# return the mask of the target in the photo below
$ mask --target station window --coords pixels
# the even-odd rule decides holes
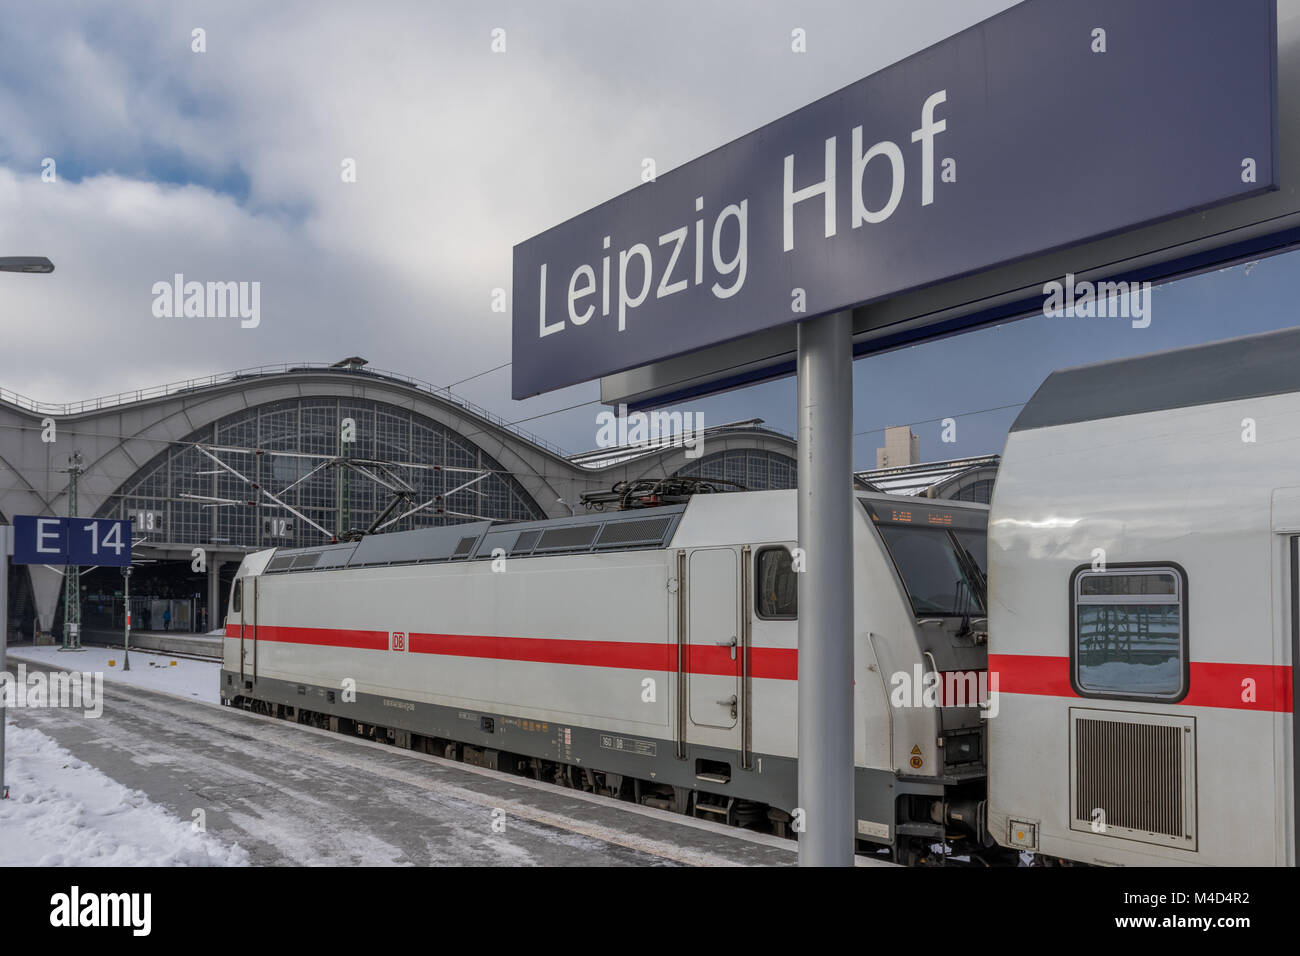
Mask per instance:
[[[233,587],[233,591],[231,604],[232,612],[237,613],[242,612],[242,578],[234,582]]]
[[[1175,566],[1112,567],[1104,571],[1076,570],[1072,584],[1072,684],[1081,696],[1176,700],[1186,694],[1187,668],[1186,585],[1184,572]]]
[[[755,590],[756,610],[760,619],[793,620],[797,618],[797,576],[792,567],[792,554],[786,547],[770,547],[759,550],[756,556],[757,572],[757,586]]]

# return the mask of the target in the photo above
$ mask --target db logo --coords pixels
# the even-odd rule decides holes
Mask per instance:
[[[390,649],[399,652],[405,652],[407,649],[407,636],[406,632],[390,632]]]

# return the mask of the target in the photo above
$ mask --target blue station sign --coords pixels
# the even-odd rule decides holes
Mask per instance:
[[[123,567],[131,565],[132,526],[130,521],[120,520],[17,515],[13,520],[13,561],[17,564],[32,564]]]
[[[513,261],[513,397],[519,399],[725,342],[773,327],[845,309],[1277,188],[1276,0],[1029,0],[515,246]]]

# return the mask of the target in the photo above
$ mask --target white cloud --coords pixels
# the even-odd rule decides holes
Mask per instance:
[[[509,360],[509,319],[488,309],[492,288],[509,285],[512,245],[638,183],[642,157],[653,155],[661,172],[1010,5],[1007,0],[853,3],[674,3],[656,4],[255,3],[27,5],[6,23],[0,60],[0,254],[45,254],[57,262],[54,276],[0,276],[0,309],[7,335],[0,384],[43,400],[62,401],[251,365],[366,355],[375,365],[446,383]],[[152,284],[179,271],[196,280],[261,281],[263,325],[246,331],[227,319],[156,319],[150,312]],[[511,406],[506,372],[465,387],[474,399],[516,418],[596,395],[594,386]],[[54,156],[65,176],[55,185],[39,181],[41,158]],[[243,201],[200,184],[241,180],[249,185]],[[808,29],[809,54],[789,53],[789,30]],[[358,160],[358,183],[343,184],[338,173],[344,156]],[[489,31],[505,27],[509,52],[492,55]],[[205,28],[208,53],[190,53],[190,30]],[[201,185],[167,186],[156,179],[178,178]]]

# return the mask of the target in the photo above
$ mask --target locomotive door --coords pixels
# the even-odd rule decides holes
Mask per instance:
[[[688,626],[686,649],[686,678],[690,727],[687,735],[689,742],[733,749],[739,748],[739,721],[741,660],[737,558],[733,549],[698,549],[689,555]]]
[[[1292,696],[1291,723],[1291,735],[1293,764],[1292,777],[1290,782],[1293,844],[1293,865],[1300,865],[1300,736],[1297,732],[1294,702],[1300,699],[1300,536],[1290,536],[1289,541],[1289,572],[1290,596],[1289,605]]]
[[[247,636],[243,606],[243,587],[245,579],[237,577],[232,585],[233,594],[231,603],[233,611],[238,614],[239,641],[239,668],[241,685],[246,678],[247,660],[246,640]]]
[[[241,589],[240,602],[240,662],[241,680],[251,680],[255,682],[257,678],[257,576],[250,576],[239,580],[238,585]]]

